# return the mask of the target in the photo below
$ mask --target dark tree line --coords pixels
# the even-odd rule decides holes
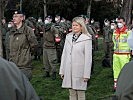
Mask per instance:
[[[25,13],[27,17],[32,16],[36,18],[40,17],[44,17],[47,15],[52,15],[53,17],[57,14],[59,14],[64,17],[70,20],[74,17],[81,14],[87,15],[88,13],[88,9],[91,5],[91,7],[89,14],[90,12],[90,17],[102,22],[105,18],[112,19],[113,19],[120,15],[124,17],[126,19],[126,23],[129,25],[131,22],[133,15],[132,17],[133,0],[28,0],[22,0],[22,9]],[[1,25],[1,18],[5,16],[8,20],[11,19],[12,19],[12,14],[15,10],[20,9],[20,0],[0,0],[0,27]],[[2,47],[1,37],[1,29],[0,32],[0,47]],[[2,48],[0,50],[0,57],[2,54]],[[91,1],[91,4],[90,6],[90,2]]]

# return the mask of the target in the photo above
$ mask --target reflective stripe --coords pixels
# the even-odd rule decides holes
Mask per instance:
[[[115,43],[121,42],[122,43],[126,43],[127,41],[127,39],[120,39],[115,41],[117,42]]]
[[[118,50],[114,50],[114,52],[121,53],[130,53],[130,50],[120,50],[116,49]]]

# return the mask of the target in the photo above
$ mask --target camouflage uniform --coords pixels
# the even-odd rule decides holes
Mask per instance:
[[[105,57],[110,57],[110,55],[112,48],[111,50],[112,37],[113,31],[111,34],[111,31],[110,26],[106,26],[103,28],[104,40],[104,45]]]
[[[45,76],[48,77],[49,77],[50,71],[52,74],[52,78],[55,79],[56,77],[56,70],[57,60],[56,45],[55,38],[59,36],[58,34],[59,34],[57,29],[51,24],[53,23],[48,23],[50,24],[46,24],[45,27],[45,32],[43,36],[44,41],[43,46],[43,62],[46,73]]]
[[[6,46],[5,41],[7,30],[7,24],[5,23],[6,24],[2,24],[2,30],[1,28],[2,32],[2,39],[3,51],[3,58],[7,59],[6,58],[6,51],[5,44]]]
[[[96,46],[96,41],[95,34],[96,34],[94,30],[91,25],[87,24],[86,25],[88,31],[92,36],[92,66],[91,71],[93,74],[94,68],[94,52],[96,49],[97,44]]]
[[[17,29],[15,27],[10,30],[9,35],[9,61],[11,61],[15,63],[28,78],[31,79],[32,74],[31,71],[32,68],[31,63],[31,50],[34,51],[33,48],[35,48],[36,44],[37,46],[37,41],[33,31],[31,28],[24,24],[23,25],[21,28]]]
[[[66,36],[67,33],[68,35],[68,30],[67,23],[65,22],[59,22],[61,23],[56,24],[58,23],[54,24],[54,27],[59,31],[59,35],[61,39],[60,43],[56,44],[57,54],[58,59],[58,63],[60,63],[61,59],[61,57],[64,45]]]
[[[35,51],[34,58],[36,60],[40,60],[41,55],[43,50],[43,39],[44,27],[44,23],[42,22],[38,22],[36,23],[35,34],[37,38],[38,44],[38,45]]]

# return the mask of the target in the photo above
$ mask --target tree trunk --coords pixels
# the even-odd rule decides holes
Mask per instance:
[[[46,3],[46,0],[44,0],[44,20],[47,15]]]
[[[133,0],[123,0],[123,4],[120,15],[121,16],[125,18],[125,21],[128,26],[131,24],[131,20],[132,10]]]
[[[88,0],[88,4],[87,11],[87,15],[90,19],[91,13],[91,6],[92,0]]]
[[[1,28],[2,30],[2,17],[4,17],[4,10],[8,2],[8,0],[0,0],[0,57],[3,57],[3,51],[2,38],[2,33]]]

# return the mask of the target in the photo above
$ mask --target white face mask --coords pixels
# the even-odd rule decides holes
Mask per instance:
[[[91,23],[94,23],[94,21],[91,21]]]
[[[108,26],[110,24],[106,22],[105,21],[105,26]]]
[[[40,20],[39,18],[38,22],[42,22],[41,18]]]
[[[45,24],[48,24],[50,22],[47,20],[45,20]]]
[[[58,21],[58,18],[55,18],[55,21]]]
[[[10,24],[8,24],[8,28],[11,28],[13,26]]]
[[[63,20],[61,20],[61,22],[66,22]]]
[[[111,29],[114,29],[116,27],[113,25],[111,25]]]
[[[123,24],[121,23],[117,23],[118,28],[122,28],[123,26]]]

